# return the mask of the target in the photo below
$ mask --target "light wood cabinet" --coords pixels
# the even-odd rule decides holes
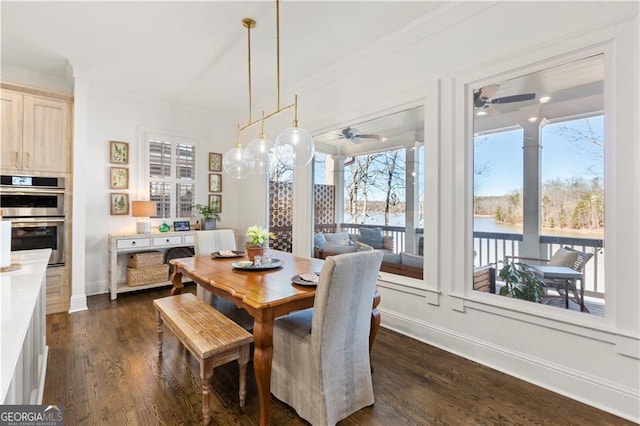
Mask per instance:
[[[0,167],[4,173],[17,172],[30,173],[34,172],[65,173],[70,172],[70,103],[64,100],[31,95],[6,90],[2,90],[2,108],[1,112],[2,122],[1,160]]]
[[[70,294],[69,275],[70,271],[68,267],[48,267],[46,275],[46,314],[65,312],[69,310],[70,306]]]

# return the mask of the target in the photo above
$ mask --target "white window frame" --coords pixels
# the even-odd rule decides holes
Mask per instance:
[[[176,168],[175,145],[181,143],[195,146],[195,173],[192,181],[194,185],[194,203],[199,199],[198,195],[200,192],[200,173],[198,169],[203,152],[198,139],[185,136],[177,135],[172,132],[155,131],[147,129],[141,129],[140,133],[139,156],[140,173],[138,175],[138,199],[142,199],[146,200],[150,199],[150,184],[151,180],[150,175],[149,140],[163,140],[171,143],[171,177],[165,180],[171,184],[170,197],[170,217],[164,218],[151,218],[152,226],[156,227],[165,222],[172,225],[171,221],[180,220],[188,220],[184,217],[178,219],[175,215],[177,205],[176,192],[176,183],[185,182],[185,179],[178,179],[175,175]]]

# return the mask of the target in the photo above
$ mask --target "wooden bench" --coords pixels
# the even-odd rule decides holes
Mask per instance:
[[[163,334],[163,322],[167,325],[177,338],[199,362],[202,387],[204,425],[208,424],[211,420],[209,399],[210,389],[209,383],[215,367],[236,360],[239,364],[239,391],[240,407],[244,406],[246,393],[246,370],[250,355],[250,344],[253,340],[253,336],[244,329],[204,302],[191,293],[177,295],[153,300],[156,311],[159,356],[162,354]]]

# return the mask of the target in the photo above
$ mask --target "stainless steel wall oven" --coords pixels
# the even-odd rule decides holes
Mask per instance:
[[[0,179],[0,208],[2,208],[4,219],[9,219],[12,223],[12,234],[11,251],[48,248],[52,249],[49,265],[65,265],[65,200],[66,194],[65,179],[61,177],[16,176],[2,175]]]

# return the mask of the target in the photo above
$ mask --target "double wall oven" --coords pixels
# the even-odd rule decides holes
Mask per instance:
[[[66,196],[65,177],[44,177],[32,176],[0,175],[0,205],[4,218],[10,220],[12,224],[12,230],[11,251],[48,248],[52,250],[48,266],[59,266],[65,264],[65,227],[66,223],[65,208]]]

